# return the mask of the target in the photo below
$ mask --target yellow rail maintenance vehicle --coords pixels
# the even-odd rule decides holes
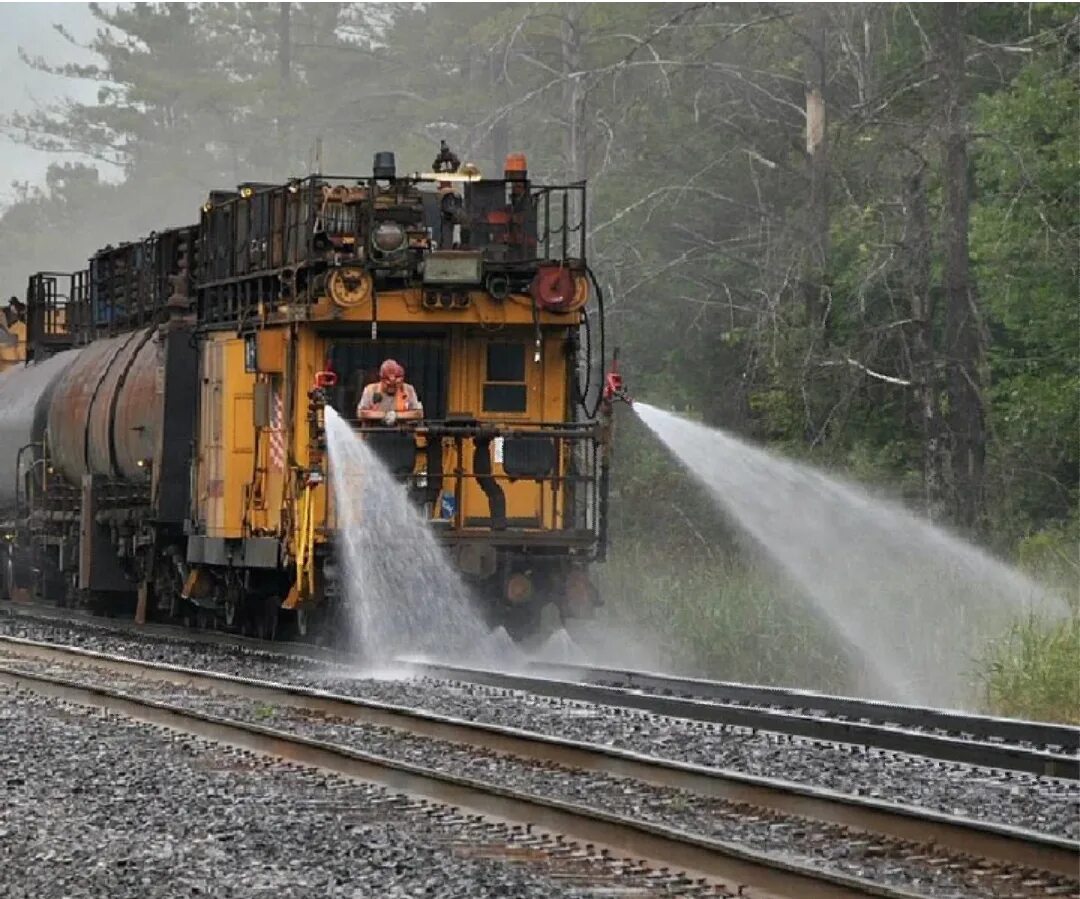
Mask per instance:
[[[491,620],[527,633],[543,605],[552,601],[566,615],[586,615],[597,599],[586,570],[604,551],[611,390],[585,410],[580,336],[591,291],[597,289],[584,257],[585,184],[546,186],[530,183],[523,156],[509,156],[503,179],[483,179],[443,146],[430,174],[398,176],[392,153],[376,154],[372,177],[313,176],[283,185],[243,184],[236,193],[213,193],[205,204],[200,229],[198,292],[200,399],[184,598],[225,609],[228,622],[245,607],[263,633],[274,628],[278,607],[291,610],[302,633],[316,613],[342,599],[333,558],[334,516],[327,481],[325,405],[355,422],[358,402],[386,359],[400,361],[424,406],[421,421],[380,422],[362,432],[408,490],[484,603]]]
[[[543,606],[551,604],[565,617],[587,616],[598,600],[587,567],[605,555],[611,403],[623,395],[617,371],[589,390],[593,344],[603,366],[602,295],[585,258],[585,184],[539,185],[529,179],[524,155],[508,156],[503,178],[485,179],[443,145],[430,173],[399,176],[392,153],[377,153],[370,177],[314,175],[282,184],[248,184],[209,195],[197,224],[98,252],[87,270],[70,276],[36,275],[28,292],[28,352],[39,369],[36,399],[8,432],[8,442],[24,441],[5,520],[23,550],[9,547],[7,587],[64,582],[68,600],[109,604],[136,596],[136,616],[193,618],[270,637],[284,621],[303,633],[332,619],[348,597],[341,579],[325,432],[326,406],[348,420],[398,478],[476,594],[490,620],[522,636],[534,630]],[[387,359],[399,362],[423,405],[422,417],[390,414],[374,421],[357,421],[357,405]],[[0,393],[24,393],[28,377],[0,382]],[[599,306],[593,335],[586,306],[593,296]]]

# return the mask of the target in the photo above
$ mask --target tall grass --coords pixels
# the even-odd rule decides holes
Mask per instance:
[[[857,690],[860,673],[825,627],[780,579],[758,562],[733,554],[674,554],[657,549],[655,544],[623,542],[600,570],[601,590],[621,624],[629,624],[638,634],[649,635],[670,669],[698,676],[835,691]]]
[[[1080,724],[1080,616],[1075,613],[1064,621],[1045,621],[1033,616],[1015,622],[1003,636],[990,644],[981,665],[987,709],[994,713],[1006,716]]]

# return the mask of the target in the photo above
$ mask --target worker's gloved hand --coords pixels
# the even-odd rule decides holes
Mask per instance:
[[[395,424],[397,420],[397,416],[396,411],[390,409],[385,415],[384,420],[386,425],[391,426]]]

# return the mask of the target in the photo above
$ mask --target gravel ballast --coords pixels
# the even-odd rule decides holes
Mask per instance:
[[[668,717],[451,681],[377,679],[353,675],[341,666],[221,645],[117,632],[94,626],[40,623],[0,615],[0,632],[159,662],[305,686],[411,708],[425,709],[464,720],[500,725],[627,750],[655,757],[773,778],[925,808],[976,820],[1009,825],[1076,840],[1080,838],[1080,783],[930,760],[917,756]]]
[[[270,759],[57,700],[0,688],[0,762],[5,772],[4,800],[0,808],[0,892],[6,899],[203,897],[336,897],[384,899],[403,897],[596,897],[590,883],[623,884],[629,894],[649,876],[642,869],[596,858],[509,863],[505,858],[530,858],[543,854],[529,847],[537,838],[513,834],[507,825],[470,821],[445,809],[331,774]],[[714,891],[683,889],[680,895],[723,895]],[[598,879],[579,873],[592,865]]]
[[[219,692],[140,679],[137,675],[117,672],[109,674],[110,689],[219,717],[272,728],[528,794],[572,803],[695,834],[841,875],[856,877],[929,896],[1016,896],[1015,884],[999,882],[974,866],[951,864],[952,858],[931,846],[881,839],[814,821],[768,812],[739,804],[596,772],[581,771],[554,764],[542,764],[499,753],[411,735],[395,729],[364,724]],[[90,683],[100,680],[100,673],[84,666],[4,657],[0,647],[0,658],[5,666]]]

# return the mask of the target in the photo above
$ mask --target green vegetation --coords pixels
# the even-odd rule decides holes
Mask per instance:
[[[1080,615],[1074,614],[1069,620],[1057,622],[1047,622],[1031,617],[1015,623],[1005,636],[991,645],[983,662],[983,677],[986,705],[991,712],[1006,716],[1080,724]]]
[[[765,568],[737,555],[716,556],[706,553],[676,559],[654,546],[623,542],[600,572],[602,594],[618,600],[617,616],[640,635],[648,635],[656,644],[670,667],[687,674],[758,683],[767,683],[836,692],[858,692],[861,686],[853,664],[827,628],[811,614],[795,593]]]
[[[92,68],[39,60],[40,67],[98,83],[97,101],[28,111],[1,123],[6,134],[44,148],[81,154],[0,214],[0,280],[7,295],[20,293],[30,271],[81,267],[93,248],[194,219],[207,190],[312,171],[318,146],[322,171],[365,173],[375,150],[395,149],[400,171],[425,170],[441,137],[487,173],[498,172],[507,150],[526,150],[534,177],[553,182],[589,178],[590,259],[607,293],[608,348],[618,343],[631,392],[886,489],[1009,558],[1033,565],[1077,595],[1080,492],[1080,253],[1080,170],[1080,16],[1070,4],[896,5],[551,4],[414,6],[331,3],[93,7],[102,27],[91,43],[101,62]],[[633,615],[697,671],[824,686],[859,682],[818,621],[794,603],[641,434],[626,426],[620,436],[607,590],[624,596]],[[1023,652],[994,656],[992,702],[1039,709],[1037,678],[1006,676],[1015,656],[1024,671],[1053,671],[1059,640],[1015,641],[1026,625],[997,647],[1024,645]]]

